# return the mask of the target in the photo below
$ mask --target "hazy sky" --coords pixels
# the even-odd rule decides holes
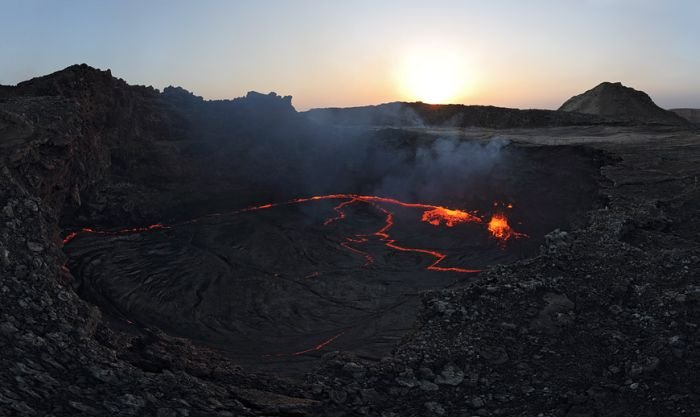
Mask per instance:
[[[451,89],[452,102],[522,107],[556,108],[567,98],[605,81],[618,81],[649,93],[661,107],[700,106],[700,0],[597,0],[383,1],[379,0],[309,1],[230,0],[226,1],[30,0],[0,0],[0,84],[11,84],[82,62],[107,70],[133,84],[147,84],[159,88],[177,84],[207,98],[229,98],[243,95],[250,90],[293,95],[295,107],[346,106],[419,99],[419,90]]]

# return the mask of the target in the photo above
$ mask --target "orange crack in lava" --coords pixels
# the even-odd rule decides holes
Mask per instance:
[[[390,238],[388,231],[393,225],[393,213],[377,204],[382,203],[392,204],[410,208],[419,208],[427,210],[422,214],[422,221],[426,221],[434,226],[439,226],[443,221],[449,228],[459,223],[464,223],[468,222],[481,223],[481,219],[469,213],[459,210],[453,210],[438,206],[415,203],[406,203],[395,199],[373,196],[337,195],[312,197],[312,199],[333,198],[349,198],[333,208],[338,215],[328,219],[323,223],[326,225],[345,218],[344,207],[359,202],[368,203],[386,215],[385,224],[377,231],[370,235],[378,238],[388,247],[399,251],[419,253],[432,256],[437,259],[425,269],[437,271],[447,271],[465,273],[475,273],[481,270],[453,267],[443,267],[437,265],[447,257],[443,253],[427,249],[409,248],[397,245],[395,240]],[[366,261],[365,266],[373,263],[374,259],[371,255],[353,246],[353,245],[368,242],[367,235],[357,235],[353,237],[348,237],[340,245],[363,256]]]
[[[350,199],[352,200],[348,200],[336,206],[334,209],[338,215],[334,217],[326,219],[323,224],[325,226],[335,221],[344,219],[345,218],[345,214],[342,210],[342,208],[346,206],[354,203],[359,200],[355,198]]]
[[[64,245],[68,243],[78,236],[80,233],[93,234],[112,236],[124,235],[149,231],[163,229],[168,229],[172,227],[166,226],[161,223],[154,224],[143,227],[128,228],[119,230],[111,231],[100,231],[89,228],[83,228],[78,231],[75,231],[68,234],[63,238],[63,243]]]
[[[434,262],[425,269],[439,271],[447,272],[447,271],[463,273],[476,273],[482,271],[475,269],[470,269],[455,267],[442,267],[437,265],[446,258],[446,255],[440,252],[426,249],[410,248],[397,245],[395,240],[390,238],[388,231],[393,225],[393,213],[379,206],[373,205],[379,210],[386,214],[385,225],[378,231],[373,234],[383,240],[386,246],[399,251],[408,252],[427,254],[436,258]]]

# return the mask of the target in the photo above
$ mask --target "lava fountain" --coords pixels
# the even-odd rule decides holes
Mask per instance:
[[[504,214],[498,213],[493,215],[487,226],[488,230],[494,238],[499,239],[503,243],[507,241],[512,238],[518,238],[527,237],[526,234],[517,232],[512,229],[509,224],[507,218]]]

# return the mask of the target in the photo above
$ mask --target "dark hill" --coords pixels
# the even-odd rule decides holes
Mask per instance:
[[[665,110],[656,105],[650,97],[644,92],[625,86],[620,83],[603,82],[594,88],[567,100],[558,110],[565,112],[574,112],[650,124],[685,125],[687,121],[670,111]]]

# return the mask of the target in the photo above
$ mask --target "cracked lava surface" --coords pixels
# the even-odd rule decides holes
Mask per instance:
[[[113,230],[85,228],[68,233],[64,239],[70,270],[81,279],[81,293],[123,321],[140,325],[154,324],[169,332],[219,347],[246,363],[273,364],[320,354],[332,344],[372,356],[381,354],[412,325],[420,291],[455,285],[491,262],[514,259],[510,248],[527,235],[511,229],[506,212],[514,207],[510,204],[496,204],[492,213],[484,214],[375,196],[347,194],[330,194],[248,207],[228,213],[218,213],[169,225],[161,224]]]

